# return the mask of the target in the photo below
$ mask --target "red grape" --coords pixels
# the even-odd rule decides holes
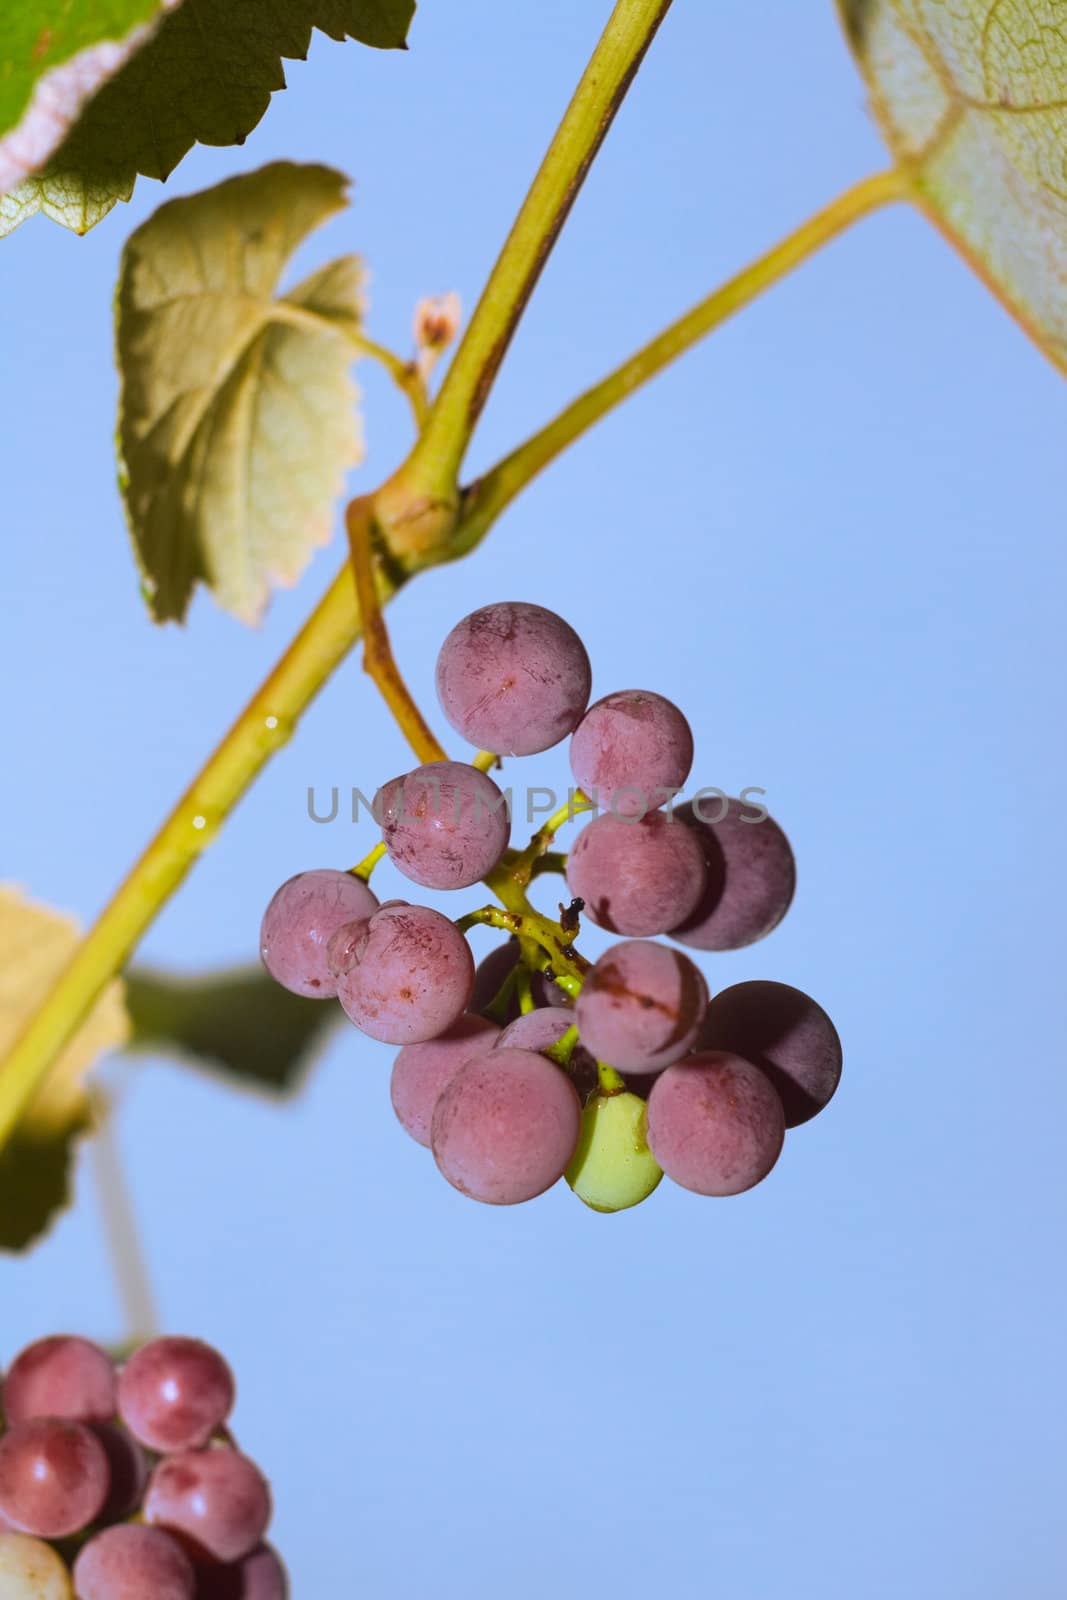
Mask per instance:
[[[0,1513],[17,1530],[44,1538],[62,1538],[80,1531],[94,1521],[106,1501],[109,1487],[108,1459],[103,1447],[88,1426],[62,1419],[34,1418],[16,1425],[0,1438]]]
[[[429,1147],[433,1112],[438,1098],[457,1071],[473,1059],[492,1048],[501,1031],[497,1025],[477,1015],[464,1013],[450,1028],[432,1040],[405,1046],[396,1057],[391,1078],[391,1100],[398,1119],[407,1132],[420,1144]]]
[[[657,808],[681,790],[689,774],[694,754],[692,731],[682,712],[671,701],[649,691],[627,690],[611,694],[590,707],[572,737],[570,748],[571,769],[580,788],[604,810],[619,816],[637,817]]]
[[[238,1563],[227,1566],[215,1566],[202,1570],[197,1600],[288,1600],[289,1586],[287,1574],[279,1558],[271,1547],[265,1545],[259,1547]]]
[[[549,610],[528,603],[506,602],[483,607],[467,616],[452,629],[441,648],[436,669],[437,692],[442,709],[451,726],[471,743],[501,754],[527,755],[549,749],[574,730],[587,706],[591,685],[591,668],[581,639],[565,621]]]
[[[96,1535],[79,1553],[73,1569],[76,1600],[195,1600],[197,1592],[194,1568],[183,1547],[168,1534],[158,1529],[131,1524],[111,1527]]]
[[[667,1175],[683,1187],[701,1195],[726,1196],[740,1193],[760,1182],[771,1171],[782,1149],[785,1127],[782,1103],[767,1077],[752,1063],[726,1052],[703,1051],[667,1068],[657,1079],[648,1098],[648,1142],[654,1157]]]
[[[468,942],[451,921],[431,908],[398,903],[379,908],[352,949],[353,964],[338,980],[338,996],[348,1017],[368,1035],[382,1042],[403,1045],[432,1039],[450,1027],[466,1009],[473,987],[474,967]]]
[[[85,1339],[73,1336],[52,1336],[30,1345],[17,1356],[4,1379],[2,1390],[3,1414],[9,1426],[37,1417],[54,1417],[83,1422],[107,1422],[116,1415],[116,1376],[113,1363],[105,1352]]]
[[[493,1204],[514,1204],[534,1198],[553,1185],[567,1168],[578,1141],[581,1111],[577,1093],[561,1069],[538,1054],[525,1050],[495,1049],[459,1071],[437,1102],[432,1122],[432,1148],[440,1171],[452,1185],[471,1198]]]
[[[708,1003],[707,986],[702,973],[689,958],[662,945],[644,940],[630,940],[609,947],[589,973],[574,1008],[581,1039],[593,1055],[624,1073],[656,1072],[684,1056],[697,1040]]]
[[[209,1345],[195,1339],[163,1336],[144,1345],[130,1357],[119,1378],[119,1408],[122,1419],[136,1438],[153,1450],[175,1452],[204,1446],[231,1413],[235,1394],[233,1375],[221,1355]]]
[[[768,935],[784,917],[793,898],[796,877],[794,856],[785,834],[773,819],[742,820],[752,816],[752,806],[735,798],[725,801],[709,798],[680,806],[674,815],[691,830],[703,848],[707,883],[698,905],[670,930],[672,939],[699,950],[734,950],[748,945]],[[728,805],[721,821],[713,821],[724,809]],[[693,808],[699,803],[700,815]]]
[[[609,814],[597,817],[577,835],[567,863],[567,883],[573,895],[583,898],[587,915],[601,928],[636,938],[664,933],[685,919],[695,908],[705,888],[706,874],[703,852],[693,830],[658,810],[638,820],[625,820]]]
[[[378,907],[378,899],[364,882],[350,873],[332,869],[317,869],[296,874],[278,889],[269,904],[263,918],[260,939],[261,960],[272,977],[291,992],[311,998],[333,998],[337,992],[336,979],[327,966],[327,947],[332,936],[342,924],[369,918]]]
[[[783,1102],[787,1128],[807,1122],[826,1106],[839,1085],[842,1063],[841,1041],[830,1018],[815,1001],[798,989],[771,981],[750,981],[732,986],[716,996],[710,1005],[700,1039],[700,1047],[734,1052],[753,1062],[767,1074]]]
[[[254,1463],[231,1447],[215,1445],[203,1450],[191,1451],[163,1458],[153,1471],[144,1500],[145,1521],[188,1537],[196,1550],[218,1561],[235,1562],[249,1554],[262,1540],[271,1516],[270,1488]]]
[[[508,844],[510,825],[505,798],[498,786],[476,767],[464,763],[443,761],[426,764],[383,785],[373,803],[390,860],[407,878],[425,887],[453,890],[473,885],[494,869]]]

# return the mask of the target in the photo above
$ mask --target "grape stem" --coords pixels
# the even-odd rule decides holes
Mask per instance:
[[[406,684],[396,662],[382,611],[376,574],[373,544],[374,530],[372,505],[369,499],[362,498],[352,501],[345,512],[353,573],[364,638],[363,666],[374,682],[420,763],[439,762],[447,759],[446,753],[425,720]]]
[[[356,866],[349,869],[350,875],[360,878],[363,882],[368,883],[376,866],[385,856],[387,852],[384,842],[379,841]]]
[[[576,1025],[572,1024],[555,1044],[544,1049],[542,1053],[548,1056],[565,1069],[569,1069],[574,1050],[579,1041],[579,1031]]]
[[[351,562],[346,562],[288,649],[230,728],[134,865],[0,1066],[0,1150],[61,1050],[112,976],[120,970],[153,920],[298,719],[361,635]],[[398,534],[406,519],[414,528],[426,507],[417,492],[405,502],[397,487],[404,469],[372,497],[376,522],[389,522],[391,566],[381,573],[376,591],[379,609],[419,567],[462,557],[477,545],[510,502],[560,451],[682,353],[856,221],[885,204],[912,197],[907,175],[892,171],[862,180],[653,340],[465,491],[428,548],[409,536],[405,555]],[[464,358],[467,375],[449,389],[447,378],[432,414],[436,459],[456,457],[456,450],[439,451],[446,414],[468,435],[456,397],[469,391],[473,367],[492,376],[498,366],[475,357],[487,354],[490,306],[504,349],[516,322],[505,300],[487,290],[479,309],[477,342]],[[632,30],[634,68],[663,10],[647,4],[618,7],[613,22],[625,14]],[[564,163],[577,185],[602,135],[589,119],[585,120],[586,159],[575,164],[576,147],[570,139]],[[521,274],[512,277],[512,293],[524,299],[534,280]],[[539,210],[551,233],[542,240],[541,262],[557,232],[547,211]],[[529,214],[521,234],[527,256],[532,238]],[[514,245],[497,264],[518,261]],[[423,435],[420,471],[430,463]]]
[[[479,925],[505,930],[525,943],[539,948],[544,956],[524,961],[527,967],[543,972],[550,972],[555,982],[573,999],[580,992],[589,963],[571,948],[567,937],[558,926],[526,904],[520,890],[521,908],[485,906],[467,913],[455,921],[461,933]],[[509,890],[509,897],[514,902],[516,895]]]
[[[550,873],[565,875],[567,862],[567,854],[559,851],[545,851],[533,864],[531,871],[531,878]]]
[[[626,1086],[623,1077],[612,1067],[606,1063],[598,1060],[597,1065],[599,1091],[606,1096],[612,1096],[624,1091]]]

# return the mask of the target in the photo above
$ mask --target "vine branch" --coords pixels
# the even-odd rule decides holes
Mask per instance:
[[[391,531],[390,547],[407,556],[425,555],[427,542],[436,544],[440,527],[434,508],[456,506],[458,475],[470,440],[520,318],[583,183],[671,0],[618,0],[547,151],[479,299],[413,451],[381,507]],[[428,521],[410,511],[430,510]],[[399,502],[400,518],[392,516],[394,500]]]
[[[287,740],[298,719],[361,635],[353,566],[347,561],[291,645],[229,730],[127,876],[0,1067],[0,1149],[4,1145],[62,1047],[73,1034],[107,982],[121,969],[147,928],[271,756]],[[888,171],[855,186],[655,338],[472,486],[463,498],[458,519],[444,533],[432,559],[452,560],[473,549],[520,490],[572,441],[684,351],[859,218],[883,204],[911,197],[907,176]],[[667,6],[646,0],[622,0],[608,29],[623,15],[634,25],[643,18],[644,46],[631,41],[630,75]],[[375,588],[378,612],[420,564],[414,557],[390,566]],[[513,881],[506,866],[493,886],[505,905],[525,900],[523,885]],[[482,348],[490,314],[483,311],[471,349]],[[376,520],[386,491],[397,484],[396,477],[371,499]],[[617,93],[626,86],[618,71],[624,52],[615,50]],[[515,264],[523,256],[516,243],[502,254]],[[379,857],[373,852],[356,870],[363,876]],[[461,388],[453,387],[449,407],[471,382],[469,370]],[[489,304],[498,319],[504,303],[494,295]],[[603,135],[588,127],[594,151]],[[576,185],[585,173],[580,161],[574,175]],[[609,121],[617,101],[604,108]],[[515,325],[505,317],[508,339]]]
[[[854,185],[659,333],[467,489],[454,543],[457,556],[474,547],[521,490],[576,439],[685,352],[860,219],[884,205],[908,198],[911,189],[907,176],[895,168],[869,176]]]

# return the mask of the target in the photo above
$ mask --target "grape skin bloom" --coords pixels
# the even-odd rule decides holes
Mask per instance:
[[[575,1004],[580,1037],[592,1054],[625,1074],[655,1072],[682,1058],[691,1050],[700,1033],[708,1005],[708,990],[703,974],[689,958],[662,945],[645,940],[630,940],[611,946],[594,965]]]
[[[158,1529],[135,1525],[121,1525],[104,1530],[93,1538],[78,1555],[73,1571],[76,1600],[180,1600],[196,1600],[196,1579],[192,1563],[182,1547],[168,1534]]]
[[[432,1147],[437,1165],[448,1182],[469,1197],[489,1204],[510,1205],[533,1199],[556,1183],[569,1165],[579,1138],[581,1111],[577,1093],[563,1072],[542,1056],[527,1050],[496,1049],[458,1072],[437,1103],[432,1123]]]
[[[587,916],[602,929],[631,937],[656,936],[678,925],[693,912],[706,886],[706,871],[702,849],[692,830],[660,811],[654,811],[638,820],[625,820],[607,813],[594,819],[578,835],[568,858],[566,880],[571,893],[584,901]]]
[[[73,1591],[67,1567],[55,1550],[42,1540],[23,1534],[0,1531],[0,1595],[3,1600],[72,1600]]]
[[[432,908],[396,903],[382,907],[368,922],[359,942],[352,948],[353,966],[338,979],[338,997],[347,1015],[365,1034],[387,1044],[404,1045],[432,1039],[455,1023],[467,1007],[474,983],[474,966],[468,942],[451,921]]]
[[[671,701],[650,691],[626,690],[611,694],[590,707],[571,739],[570,764],[578,786],[602,809],[618,816],[637,817],[662,806],[683,787],[692,766],[694,751],[693,735],[687,719]]]
[[[229,1366],[217,1351],[200,1340],[169,1336],[150,1341],[132,1354],[119,1378],[119,1413],[133,1436],[150,1449],[163,1452],[176,1452],[204,1446],[228,1418],[235,1400],[235,1383]]]
[[[471,743],[502,755],[526,756],[552,748],[575,729],[587,706],[592,682],[590,661],[578,635],[561,617],[543,607],[523,602],[502,602],[480,608],[460,621],[449,633],[437,658],[436,683],[439,702],[450,725]]]
[[[393,1068],[390,1087],[391,1101],[398,1120],[411,1137],[426,1148],[430,1148],[432,1117],[437,1101],[455,1074],[469,1062],[493,1048],[501,1031],[498,1025],[472,1013],[464,1013],[450,1028],[436,1038],[404,1047],[397,1056]]]
[[[37,1417],[53,1417],[88,1423],[110,1421],[116,1415],[116,1373],[110,1357],[96,1345],[80,1337],[59,1335],[37,1341],[24,1349],[11,1365],[2,1386],[3,1415],[8,1426]]]
[[[754,1063],[768,1076],[783,1102],[787,1129],[805,1123],[826,1107],[838,1087],[842,1066],[842,1044],[830,1016],[809,996],[791,986],[769,981],[755,980],[733,986],[719,993],[710,1005],[701,1035],[701,1047],[735,1052]]]
[[[741,949],[768,935],[781,921],[791,905],[796,883],[795,861],[786,835],[772,818],[744,821],[753,809],[745,802],[731,798],[721,821],[710,820],[724,810],[722,800],[707,797],[699,802],[702,817],[690,802],[678,807],[675,815],[698,838],[705,860],[706,887],[698,905],[671,930],[671,937],[689,947],[710,952]]]
[[[470,886],[491,873],[507,846],[510,830],[505,796],[491,778],[467,763],[442,761],[429,763],[386,783],[376,794],[373,807],[390,860],[404,876],[424,887],[452,891]]]
[[[700,1195],[723,1197],[741,1193],[763,1180],[776,1163],[784,1141],[785,1123],[781,1101],[765,1074],[745,1059],[725,1052],[703,1051],[667,1068],[657,1079],[648,1098],[648,1143],[659,1165],[678,1185]]]
[[[260,935],[261,960],[272,977],[285,988],[304,997],[328,999],[337,995],[336,979],[327,965],[327,948],[334,933],[345,923],[369,918],[378,907],[378,899],[364,882],[350,873],[334,869],[314,869],[297,874],[281,886],[271,900],[264,915]]]

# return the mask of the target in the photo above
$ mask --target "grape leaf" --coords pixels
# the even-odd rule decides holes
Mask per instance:
[[[0,1154],[0,1249],[21,1250],[44,1231],[58,1210],[68,1203],[70,1168],[74,1142],[91,1126],[94,1106],[85,1085],[86,1074],[102,1055],[124,1044],[129,1032],[122,982],[115,980],[108,986],[79,1030],[64,1050]],[[80,941],[74,920],[29,900],[12,886],[0,886],[0,1062]]]
[[[0,33],[0,236],[38,211],[83,234],[121,200],[129,200],[138,174],[165,179],[194,144],[240,145],[265,113],[273,92],[285,87],[282,58],[304,59],[315,27],[337,40],[351,38],[378,48],[403,48],[415,7],[414,0],[64,0],[9,0]]]
[[[133,1031],[126,1048],[131,1053],[166,1053],[193,1061],[242,1085],[284,1095],[297,1091],[315,1055],[344,1016],[339,1006],[291,994],[268,977],[260,967],[247,967],[232,972],[188,978],[134,967],[127,975],[127,1003]]]
[[[123,497],[148,602],[156,621],[184,618],[196,582],[206,583],[222,606],[245,622],[259,619],[273,583],[295,583],[315,547],[330,540],[334,500],[343,487],[345,471],[362,458],[362,437],[349,367],[360,349],[362,267],[356,257],[344,257],[316,272],[282,298],[273,298],[278,278],[292,251],[310,231],[345,204],[347,179],[327,167],[276,163],[163,206],[129,238],[123,255],[116,306],[121,392],[118,436]]]
[[[899,164],[913,178],[915,199],[1058,367],[1067,368],[1067,10],[1046,0],[839,0],[846,31],[871,91],[874,114]]]

